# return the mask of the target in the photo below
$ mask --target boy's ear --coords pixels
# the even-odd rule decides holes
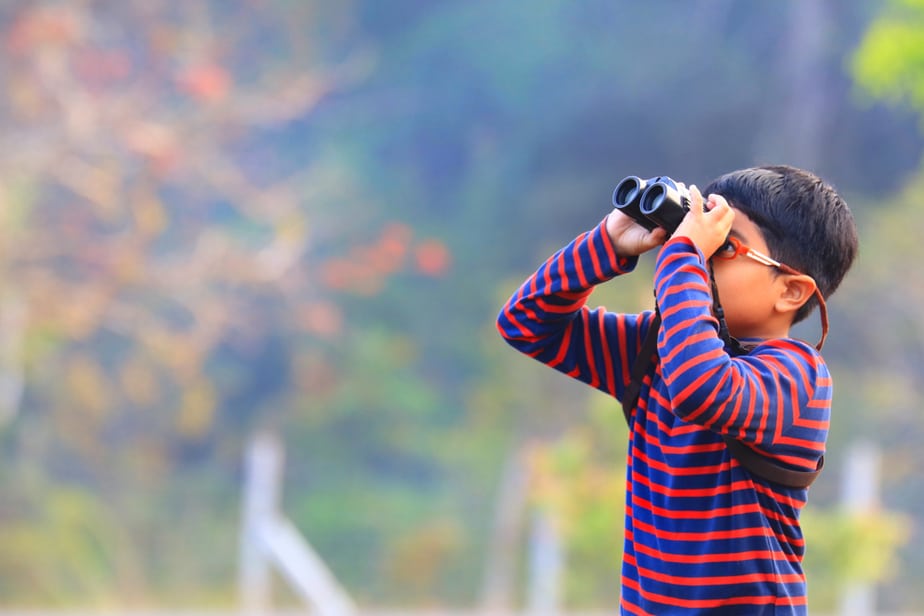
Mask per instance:
[[[795,312],[800,308],[815,294],[816,284],[813,278],[807,275],[798,274],[786,274],[785,277],[783,290],[777,301],[776,306],[777,310],[784,312]]]

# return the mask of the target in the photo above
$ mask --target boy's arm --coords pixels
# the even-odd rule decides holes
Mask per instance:
[[[498,330],[507,342],[520,351],[568,375],[620,399],[629,379],[629,371],[654,313],[638,315],[615,314],[600,308],[590,310],[584,305],[594,286],[635,268],[637,257],[619,257],[607,233],[605,221],[592,230],[581,235],[546,261],[513,295],[501,310],[497,320]]]
[[[712,301],[708,274],[702,253],[686,238],[678,237],[668,242],[658,257],[655,278],[656,295],[663,319],[658,342],[662,376],[668,388],[672,412],[684,420],[702,425],[718,433],[736,438],[768,455],[798,468],[813,470],[818,459],[824,452],[831,403],[831,378],[821,356],[809,345],[792,340],[771,340],[760,345],[747,355],[731,358],[718,335],[718,324],[711,312]]]

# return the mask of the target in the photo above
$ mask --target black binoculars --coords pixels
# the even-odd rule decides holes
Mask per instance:
[[[690,207],[690,197],[687,190],[667,176],[659,176],[645,180],[635,176],[628,176],[619,182],[613,193],[613,206],[650,231],[660,226],[670,234],[674,232]]]

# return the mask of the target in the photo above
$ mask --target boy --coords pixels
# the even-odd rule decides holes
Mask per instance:
[[[789,337],[790,326],[804,318],[837,288],[855,258],[859,242],[851,213],[839,195],[816,175],[785,165],[739,170],[718,178],[706,187],[707,203],[695,186],[690,188],[691,207],[670,238],[662,228],[649,231],[615,208],[598,226],[553,255],[511,298],[498,316],[498,331],[517,349],[620,400],[627,393],[634,364],[656,313],[618,314],[584,306],[594,286],[633,269],[639,255],[662,244],[655,266],[655,299],[661,321],[657,336],[657,355],[647,367],[635,403],[626,414],[630,426],[621,607],[624,614],[807,614],[806,587],[801,564],[805,548],[798,519],[808,489],[787,487],[748,471],[730,451],[725,438],[786,469],[814,472],[823,458],[833,388],[827,367],[815,347]],[[713,313],[713,288],[717,289],[729,334],[742,343],[740,348],[719,336],[719,322]]]

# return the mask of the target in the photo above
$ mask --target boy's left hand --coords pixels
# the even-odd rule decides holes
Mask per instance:
[[[703,254],[706,259],[710,258],[726,241],[734,219],[735,212],[721,195],[710,194],[706,206],[709,211],[704,211],[703,204],[703,198],[696,185],[691,185],[689,191],[691,201],[689,210],[675,231],[673,235],[686,237],[692,241]]]

